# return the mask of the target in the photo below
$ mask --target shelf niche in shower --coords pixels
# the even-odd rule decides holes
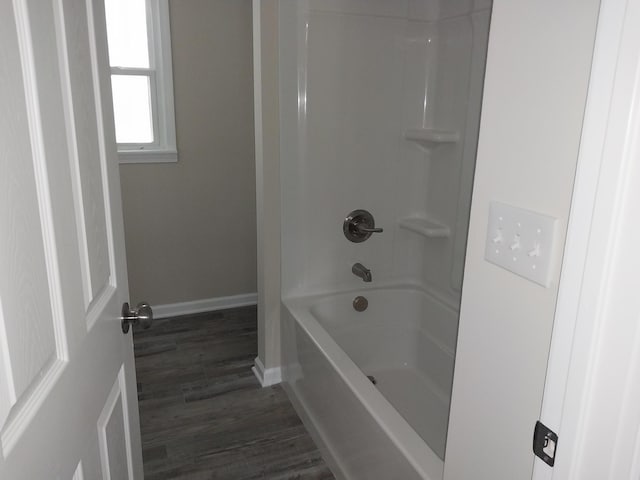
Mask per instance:
[[[407,140],[415,143],[426,150],[430,150],[440,145],[456,143],[459,141],[459,132],[438,130],[425,128],[406,129],[403,136]]]
[[[431,219],[415,216],[399,219],[399,226],[403,228],[428,238],[446,238],[451,235],[451,231],[449,227]]]

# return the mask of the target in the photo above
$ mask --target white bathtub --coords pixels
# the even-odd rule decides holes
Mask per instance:
[[[290,299],[283,301],[283,376],[286,389],[294,404],[323,449],[337,476],[348,479],[380,480],[441,479],[442,475],[457,326],[457,312],[420,289],[411,286],[362,290],[336,294]],[[363,312],[355,311],[352,302],[356,295],[364,295],[369,300],[369,308]],[[373,384],[366,376],[374,376],[377,383]]]

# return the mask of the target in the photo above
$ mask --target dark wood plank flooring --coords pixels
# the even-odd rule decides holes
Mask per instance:
[[[134,339],[145,474],[145,480],[188,479],[198,480],[291,479],[307,480],[334,479],[332,475],[280,386],[261,388],[250,369],[257,352],[255,306],[216,312],[157,320],[149,330],[134,329]]]

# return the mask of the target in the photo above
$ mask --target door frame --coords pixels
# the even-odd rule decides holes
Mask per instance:
[[[602,0],[598,20],[592,67],[559,289],[540,421],[559,434],[556,464],[553,469],[536,457],[532,479],[539,480],[581,478],[581,472],[589,472],[597,478],[615,478],[627,467],[637,475],[640,471],[640,417],[627,407],[630,402],[639,401],[640,393],[634,377],[640,369],[640,337],[633,321],[622,322],[612,316],[615,309],[633,309],[634,279],[637,285],[638,275],[620,269],[622,254],[627,265],[640,265],[640,254],[626,244],[625,238],[640,230],[634,223],[632,182],[640,186],[640,175],[634,166],[640,154],[640,29],[630,27],[640,20],[640,0]],[[595,456],[591,449],[596,439],[609,445]],[[619,381],[603,382],[605,371],[614,372]],[[617,419],[611,416],[612,407],[617,413]]]

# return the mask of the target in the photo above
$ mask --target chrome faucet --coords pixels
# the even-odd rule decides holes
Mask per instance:
[[[361,278],[365,282],[370,282],[372,281],[372,277],[371,270],[367,268],[360,263],[355,263],[352,267],[352,273],[357,276]]]

